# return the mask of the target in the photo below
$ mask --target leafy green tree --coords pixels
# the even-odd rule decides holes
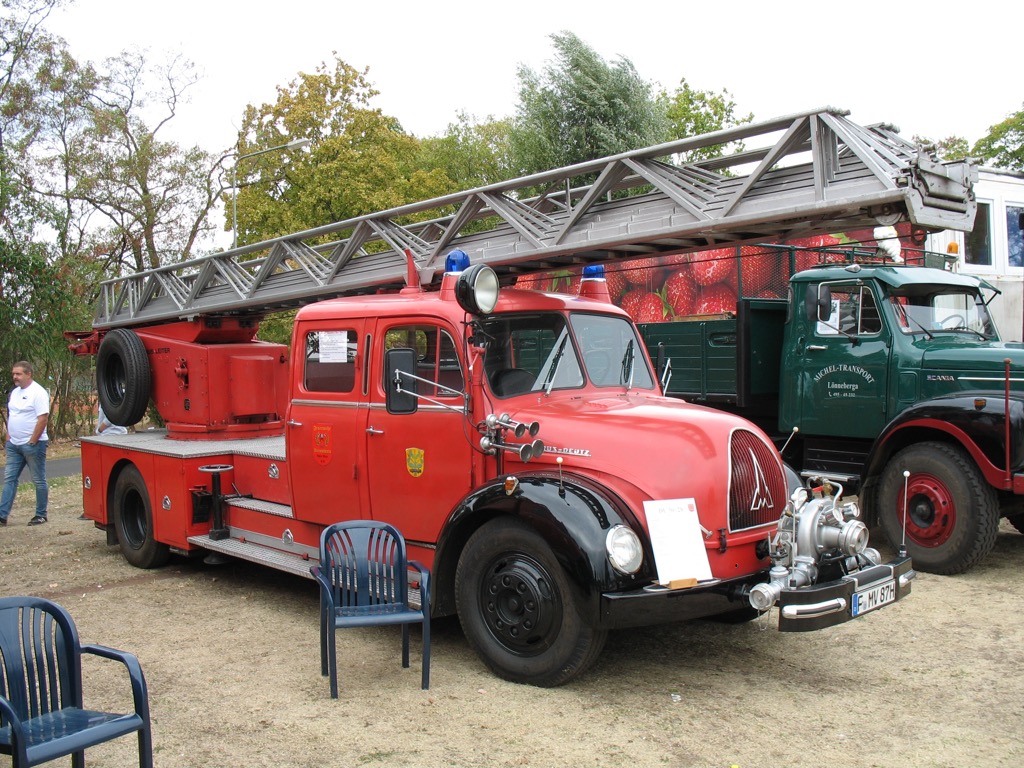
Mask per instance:
[[[184,150],[156,136],[174,115],[184,91],[192,81],[188,68],[179,62],[155,73],[163,87],[149,90],[155,72],[139,54],[125,54],[108,62],[103,72],[75,60],[63,40],[45,31],[46,18],[64,0],[4,0],[0,21],[0,293],[1,353],[10,360],[26,358],[34,361],[53,398],[52,426],[55,435],[79,434],[81,419],[92,419],[90,360],[69,355],[63,331],[89,329],[99,280],[123,268],[133,271],[188,255],[209,225],[207,212],[217,199],[215,159],[200,150]]]
[[[25,172],[26,160],[38,135],[38,126],[33,118],[40,91],[36,78],[37,73],[46,67],[45,63],[60,46],[60,42],[46,33],[43,24],[52,10],[62,4],[57,0],[5,0],[3,4],[4,13],[0,18],[0,224],[2,236],[18,241],[31,240],[37,225],[37,214],[29,177]]]
[[[938,141],[925,137],[914,135],[912,141],[934,153],[937,158],[942,161],[956,161],[966,159],[970,154],[970,145],[965,138],[954,135]]]
[[[623,57],[610,64],[570,31],[551,36],[556,52],[555,61],[540,74],[525,66],[519,68],[519,102],[511,133],[511,152],[518,176],[587,161],[656,143],[666,135],[666,118],[653,96],[653,86],[638,75],[631,61]]]
[[[687,138],[737,126],[753,121],[753,113],[736,115],[736,105],[729,91],[723,89],[718,93],[708,90],[694,90],[684,78],[672,93],[662,90],[658,96],[658,103],[667,118],[665,141]],[[722,144],[693,150],[677,160],[681,162],[694,162],[721,156],[727,148]]]
[[[50,434],[59,437],[78,434],[83,420],[91,416],[91,383],[88,360],[70,355],[63,334],[67,330],[88,328],[91,318],[91,264],[67,259],[59,261],[53,259],[51,249],[41,243],[15,244],[3,238],[0,242],[0,290],[4,298],[0,305],[0,360],[4,366],[22,359],[30,360],[37,366],[36,377],[49,391],[52,401]]]
[[[1024,171],[1024,109],[1010,115],[999,123],[990,127],[989,133],[975,144],[973,153],[991,162],[993,166],[1018,171]]]
[[[62,41],[48,34],[43,26],[51,11],[62,3],[57,0],[5,0],[0,18],[0,329],[0,364],[5,368],[19,359],[29,359],[37,366],[36,376],[50,391],[53,402],[51,435],[62,436],[71,428],[81,411],[71,402],[74,386],[87,366],[69,355],[62,334],[81,314],[80,290],[84,283],[72,260],[61,260],[65,244],[62,222],[68,220],[67,206],[53,205],[38,191],[39,168],[33,159],[51,135],[53,127],[43,116],[51,104],[62,100],[75,87],[52,76],[67,62]]]
[[[443,170],[425,168],[420,161],[419,140],[405,133],[398,121],[369,105],[376,93],[365,75],[336,57],[332,69],[321,63],[313,73],[302,73],[286,87],[279,87],[275,103],[246,107],[237,148],[236,193],[239,244],[250,243],[339,221],[445,193],[451,189]],[[302,150],[267,152],[244,158],[265,149],[282,146],[300,139],[310,139],[311,147]]]
[[[510,137],[511,125],[509,121],[489,119],[484,122],[477,122],[469,115],[460,112],[456,122],[449,124],[443,136],[421,139],[419,165],[425,169],[433,169],[443,172],[449,183],[449,193],[506,180],[515,176],[510,164]]]

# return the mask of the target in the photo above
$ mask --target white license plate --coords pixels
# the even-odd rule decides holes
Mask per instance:
[[[886,605],[895,601],[896,597],[895,581],[891,579],[884,582],[854,593],[852,607],[852,616],[858,616]]]

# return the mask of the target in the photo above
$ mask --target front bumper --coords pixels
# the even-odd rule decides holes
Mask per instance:
[[[812,631],[847,622],[873,610],[898,601],[911,592],[910,582],[915,575],[910,557],[899,557],[891,561],[865,569],[855,574],[833,581],[795,589],[784,589],[778,602],[780,631]],[[659,624],[711,617],[752,610],[743,593],[756,584],[765,581],[767,573],[763,572],[747,579],[724,582],[718,581],[689,588],[671,589],[656,587],[600,595],[599,624],[602,628],[614,629]]]
[[[780,631],[813,631],[847,622],[879,608],[898,602],[911,592],[911,582],[915,575],[910,557],[898,557],[887,563],[876,565],[834,581],[793,589],[784,589],[778,601]]]

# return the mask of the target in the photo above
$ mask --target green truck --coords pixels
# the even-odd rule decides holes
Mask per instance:
[[[944,574],[962,573],[980,560],[994,547],[1001,516],[1024,533],[1024,344],[1002,341],[985,304],[992,296],[982,279],[946,270],[943,258],[928,260],[934,266],[911,266],[836,247],[821,251],[827,263],[802,269],[816,254],[810,249],[761,245],[756,249],[720,249],[717,258],[732,257],[737,289],[734,310],[641,324],[642,335],[671,395],[745,415],[775,437],[788,464],[804,477],[825,476],[841,482],[847,493],[858,493],[871,523],[878,523],[894,548],[905,545],[917,569]],[[770,278],[785,285],[785,290],[758,290],[759,298],[743,296],[744,275],[773,253],[777,261]]]

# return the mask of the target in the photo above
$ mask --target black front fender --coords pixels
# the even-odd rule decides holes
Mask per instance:
[[[586,478],[566,473],[561,476],[540,472],[515,475],[519,482],[511,493],[506,492],[505,481],[496,479],[467,496],[449,518],[439,538],[434,566],[434,597],[439,615],[454,613],[454,578],[459,556],[472,533],[491,520],[501,516],[515,517],[529,525],[543,537],[586,603],[596,610],[602,592],[622,590],[649,583],[654,579],[653,558],[645,532],[623,502],[605,489]],[[619,573],[613,569],[606,555],[605,540],[610,529],[619,524],[629,526],[640,537],[644,550],[644,561],[638,573],[628,576]]]
[[[966,392],[919,402],[902,412],[889,423],[877,439],[868,463],[870,474],[876,474],[893,453],[908,444],[922,439],[922,434],[943,432],[977,457],[983,456],[994,467],[1005,469],[1007,441],[1006,417],[1008,412],[1010,424],[1009,435],[1010,469],[1015,472],[1024,471],[1024,403],[1015,392],[1008,400],[990,391],[984,392]]]

